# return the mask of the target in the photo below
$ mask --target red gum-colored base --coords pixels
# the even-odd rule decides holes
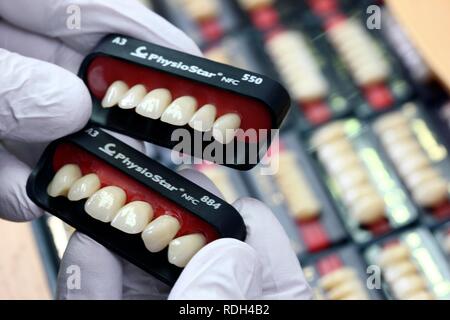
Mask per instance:
[[[300,104],[303,111],[308,121],[315,125],[317,125],[323,123],[327,121],[331,118],[332,114],[328,105],[324,101],[320,100],[319,101],[303,103]]]
[[[224,32],[222,27],[217,19],[209,19],[211,20],[207,20],[203,21],[199,24],[202,35],[208,42],[211,42],[221,38]]]
[[[391,229],[389,222],[386,218],[384,218],[379,221],[375,222],[370,225],[366,227],[372,234],[377,236],[383,234],[387,232]]]
[[[340,257],[335,254],[333,254],[319,260],[316,264],[316,266],[320,275],[323,276],[334,271],[339,269],[343,267],[342,261]]]
[[[278,25],[279,23],[279,15],[276,9],[271,6],[267,6],[265,7],[259,8],[251,11],[250,14],[252,22],[257,28],[263,31],[267,30]]]
[[[306,222],[297,222],[297,224],[300,234],[307,248],[308,252],[316,252],[326,248],[330,246],[330,242],[326,231],[323,226],[318,219],[314,219],[314,220]]]
[[[188,95],[193,96],[197,100],[199,107],[209,103],[215,105],[217,109],[217,118],[228,113],[237,113],[241,118],[241,129],[245,130],[250,129],[260,130],[261,129],[272,129],[272,123],[271,116],[265,105],[257,100],[204,84],[159,71],[109,57],[96,57],[89,65],[87,73],[87,80],[89,88],[93,94],[98,100],[102,100],[108,88],[114,81],[121,80],[125,82],[130,87],[139,84],[144,85],[148,91],[159,88],[166,88],[171,92],[173,99]]]
[[[435,218],[440,219],[450,218],[450,201],[447,201],[442,204],[432,209],[432,214]]]
[[[75,164],[79,166],[83,175],[94,173],[99,177],[102,187],[109,186],[116,186],[121,188],[127,193],[127,203],[133,201],[144,201],[148,203],[153,207],[154,213],[154,219],[164,214],[176,217],[180,221],[181,228],[176,237],[194,233],[202,233],[205,237],[208,243],[218,238],[217,232],[207,223],[169,200],[163,196],[144,186],[125,174],[87,152],[71,144],[63,144],[56,149],[53,160],[53,168],[56,172],[63,166],[67,164]]]
[[[333,14],[337,12],[338,12],[338,5],[336,0],[309,0],[308,2],[310,6],[315,13],[320,16],[325,16]]]
[[[383,82],[378,84],[374,84],[363,88],[363,91],[366,99],[373,109],[377,111],[383,110],[389,108],[394,103],[394,99],[390,90]]]

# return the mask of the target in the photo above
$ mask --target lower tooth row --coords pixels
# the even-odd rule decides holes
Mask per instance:
[[[157,119],[175,126],[183,126],[188,125],[196,130],[204,132],[211,130],[214,138],[218,141],[224,144],[229,143],[235,136],[236,130],[240,128],[241,122],[240,116],[235,113],[228,113],[216,119],[217,113],[216,107],[211,104],[207,104],[201,107],[197,110],[198,106],[196,99],[190,96],[183,96],[173,100],[172,95],[169,90],[163,88],[155,89],[147,93],[145,86],[139,84],[129,88],[125,82],[121,81],[114,81],[109,87],[102,101],[102,108],[109,108],[117,105],[123,109],[135,109],[136,113],[148,118]]]
[[[47,192],[51,197],[66,196],[71,201],[87,200],[84,207],[87,214],[97,220],[108,223],[113,227],[129,234],[140,234],[147,249],[151,252],[159,252],[168,246],[168,258],[169,262],[179,267],[185,267],[189,261],[206,243],[205,237],[199,233],[187,235],[175,238],[181,227],[180,223],[177,218],[167,215],[162,215],[153,220],[154,214],[152,206],[148,203],[143,201],[133,201],[126,204],[127,196],[124,190],[115,186],[107,186],[102,188],[100,180],[97,175],[92,173],[83,176],[79,167],[74,164],[67,164],[58,170],[48,187]]]

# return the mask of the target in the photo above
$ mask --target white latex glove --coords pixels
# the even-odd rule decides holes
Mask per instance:
[[[244,198],[236,201],[233,205],[243,216],[248,232],[246,243],[233,239],[219,239],[209,244],[197,253],[185,268],[172,290],[167,286],[145,272],[112,253],[91,239],[79,233],[75,233],[70,239],[67,250],[63,257],[58,278],[58,298],[63,299],[167,299],[240,299],[311,299],[311,291],[304,277],[298,260],[290,246],[289,241],[281,226],[272,213],[263,203],[254,199]],[[219,197],[221,194],[209,179],[201,173],[187,168],[179,173]],[[79,287],[74,287],[74,265],[79,272]]]
[[[137,1],[125,0],[16,0],[0,2],[0,141],[7,149],[0,147],[0,218],[16,221],[27,221],[40,216],[43,212],[27,198],[25,187],[27,179],[33,166],[47,143],[82,128],[90,117],[92,105],[89,93],[82,81],[75,75],[83,59],[104,36],[111,33],[120,33],[197,55],[201,52],[186,35],[159,16],[147,9]],[[73,13],[74,6],[78,6],[81,14],[80,29],[69,29],[67,23]],[[137,148],[142,149],[142,143],[127,141]]]

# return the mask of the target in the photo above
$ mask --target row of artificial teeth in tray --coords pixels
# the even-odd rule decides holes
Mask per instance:
[[[357,151],[350,140],[347,136],[344,122],[340,121],[335,121],[317,130],[313,135],[311,140],[313,145],[317,150],[318,157],[329,175],[335,180],[341,194],[343,203],[349,210],[349,214],[362,225],[369,225],[381,220],[386,214],[386,208],[384,200],[378,191],[370,177],[367,169],[358,155]]]
[[[224,144],[231,142],[236,134],[236,130],[240,128],[241,123],[241,119],[239,115],[235,113],[227,113],[217,118],[217,108],[212,104],[206,104],[198,108],[198,102],[193,96],[183,96],[179,97],[174,100],[170,91],[163,88],[153,89],[149,93],[144,85],[139,84],[129,88],[125,82],[119,80],[112,83],[109,87],[102,101],[102,108],[110,108],[117,105],[123,109],[135,109],[136,113],[142,116],[155,120],[159,119],[163,122],[180,127],[187,125],[198,131],[205,132],[212,130],[212,134],[214,139]]]
[[[102,186],[99,177],[93,173],[83,176],[79,167],[74,164],[67,164],[58,170],[47,189],[48,195],[52,197],[65,196],[71,201],[87,200],[84,206],[85,212],[93,218],[106,223],[110,223],[112,227],[129,234],[140,234],[147,249],[151,252],[160,252],[168,246],[168,261],[179,267],[185,267],[190,260],[206,243],[204,235],[198,233],[175,237],[182,226],[176,217],[168,215],[161,215],[154,219],[152,204],[142,201],[134,201],[127,203],[127,193],[122,189],[115,186]]]
[[[377,264],[381,267],[385,281],[388,283],[396,299],[426,300],[431,300],[435,299],[429,288],[425,277],[414,262],[412,252],[406,244],[401,242],[397,243],[391,244],[381,249],[377,257]]]

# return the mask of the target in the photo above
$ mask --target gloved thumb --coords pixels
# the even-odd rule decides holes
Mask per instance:
[[[38,143],[45,143],[75,131],[83,127],[89,118],[91,110],[91,101],[88,91],[81,80],[69,72],[55,65],[22,56],[0,48],[0,141],[9,142],[8,146],[17,142]],[[0,181],[4,182],[0,186],[0,218],[16,221],[32,220],[43,212],[29,200],[25,190],[26,182],[31,170],[25,160],[0,147]]]
[[[189,300],[204,299],[220,300],[239,299],[255,299],[262,296],[262,267],[260,262],[254,249],[245,243],[234,239],[220,239],[209,244],[196,254],[185,268],[179,278],[172,290],[169,296],[169,300],[177,300],[185,299]]]

